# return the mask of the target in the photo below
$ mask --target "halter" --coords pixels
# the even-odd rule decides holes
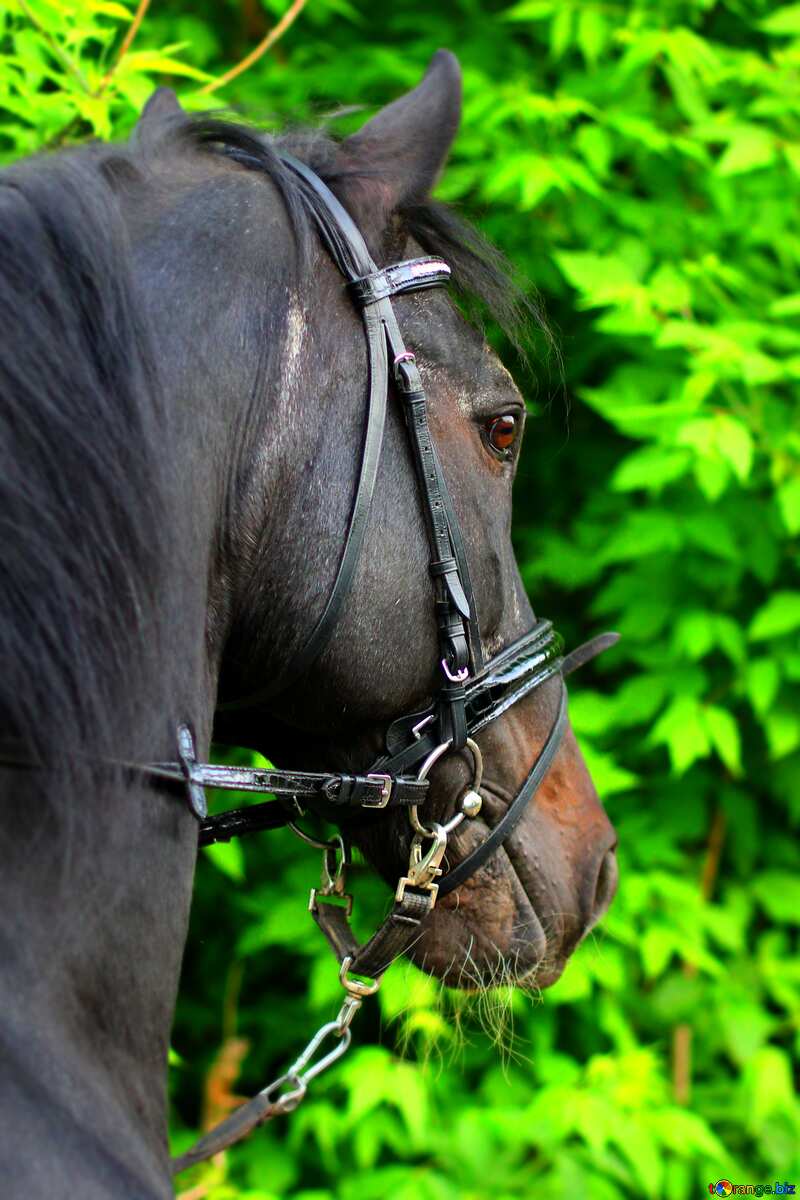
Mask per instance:
[[[474,819],[481,810],[482,758],[474,736],[550,678],[562,678],[616,642],[618,634],[603,634],[563,658],[561,639],[545,619],[489,661],[483,661],[479,624],[463,539],[428,423],[427,402],[414,354],[405,346],[392,305],[393,296],[446,284],[452,273],[441,257],[425,256],[378,269],[356,224],[327,186],[308,166],[282,151],[281,160],[294,179],[300,196],[363,321],[368,353],[369,390],[359,479],[335,579],[320,617],[284,673],[258,692],[219,706],[230,710],[271,701],[311,668],[329,641],[351,590],[362,549],[377,477],[391,383],[405,419],[427,531],[442,683],[432,702],[422,710],[396,718],[386,732],[384,753],[361,774],[295,772],[197,762],[192,732],[186,724],[177,729],[177,761],[148,764],[114,761],[117,765],[157,786],[180,786],[199,825],[200,846],[287,825],[324,852],[322,886],[311,891],[309,910],[337,955],[346,999],[336,1019],[321,1028],[287,1073],[222,1122],[172,1165],[176,1172],[216,1154],[271,1117],[293,1110],[302,1099],[309,1081],[344,1053],[350,1043],[350,1024],[364,997],[374,992],[389,964],[412,947],[438,898],[457,888],[487,861],[512,834],[558,751],[567,724],[566,690],[561,682],[557,714],[539,755],[515,799],[482,843],[444,875],[441,867],[450,834],[464,820]],[[399,879],[390,914],[364,946],[357,943],[348,924],[353,899],[344,891],[348,847],[341,834],[331,842],[315,842],[294,825],[304,805],[345,829],[376,810],[406,808],[412,832],[407,873]],[[473,779],[451,819],[426,825],[420,817],[428,792],[428,774],[438,760],[465,750],[472,756]],[[271,794],[278,799],[208,816],[205,787]],[[11,745],[0,748],[0,765],[25,768],[45,767]],[[225,151],[247,169],[262,169],[259,160],[239,150]],[[318,1059],[318,1050],[331,1037],[334,1047]]]

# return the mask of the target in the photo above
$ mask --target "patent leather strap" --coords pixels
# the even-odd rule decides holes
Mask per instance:
[[[286,824],[298,815],[276,803],[252,806],[208,817],[204,789],[209,788],[272,795],[301,803],[325,805],[325,812],[335,820],[336,813],[348,809],[390,809],[425,803],[428,781],[400,775],[391,778],[385,774],[316,773],[197,762],[190,728],[181,724],[177,732],[178,761],[143,764],[120,759],[86,760],[95,768],[107,767],[145,778],[149,781],[177,785],[184,790],[189,808],[200,823],[200,844],[206,844]],[[52,770],[56,763],[32,759],[20,742],[7,741],[0,744],[0,767]]]
[[[540,620],[528,632],[505,648],[485,665],[464,687],[464,704],[467,733],[471,738],[529,693],[556,675],[563,674],[562,641],[549,620]],[[448,727],[442,723],[439,706],[434,701],[429,706],[398,718],[389,726],[386,736],[386,752],[371,765],[370,770],[389,773],[413,771],[438,746],[449,739]]]

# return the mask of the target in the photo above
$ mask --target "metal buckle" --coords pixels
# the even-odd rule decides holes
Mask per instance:
[[[332,904],[336,907],[342,908],[347,919],[351,918],[353,907],[353,897],[351,893],[339,892],[327,893],[322,889],[311,887],[308,905],[308,910],[313,916],[318,910],[318,906],[320,902]]]
[[[361,807],[372,809],[383,809],[388,805],[393,791],[394,782],[391,776],[387,774],[377,773],[368,773],[366,777],[368,781],[382,782],[382,789],[378,801],[366,800],[362,801]]]

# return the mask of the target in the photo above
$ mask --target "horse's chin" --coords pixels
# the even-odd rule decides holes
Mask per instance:
[[[494,889],[495,909],[488,913],[475,894],[484,890],[463,885],[455,904],[445,897],[428,919],[423,935],[409,953],[417,965],[449,986],[468,991],[515,985],[539,989],[551,986],[561,975],[569,954],[564,952],[558,938],[547,938],[541,922],[526,896],[526,903],[519,904],[520,883],[515,886]],[[504,918],[499,917],[498,909],[504,909]]]
[[[510,861],[502,853],[485,869],[465,882],[456,892],[442,898],[428,919],[423,935],[411,950],[411,956],[417,965],[449,986],[468,991],[515,985],[538,990],[548,987],[558,980],[578,939],[564,935],[553,917],[537,911],[536,905]]]

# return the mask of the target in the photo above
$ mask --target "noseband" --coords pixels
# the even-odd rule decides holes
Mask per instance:
[[[387,729],[384,753],[361,774],[299,772],[199,763],[188,725],[177,730],[177,762],[115,764],[154,783],[180,784],[199,826],[200,846],[288,824],[324,851],[322,887],[312,890],[309,909],[337,955],[346,999],[336,1019],[321,1028],[288,1072],[215,1128],[174,1164],[175,1172],[214,1155],[272,1116],[293,1110],[303,1097],[309,1081],[348,1049],[352,1017],[393,960],[413,946],[438,897],[450,893],[483,865],[512,834],[558,751],[567,723],[564,676],[615,643],[617,634],[604,634],[563,658],[561,641],[550,621],[542,621],[486,663],[483,659],[479,624],[464,542],[428,423],[427,402],[414,354],[405,346],[392,305],[392,297],[445,284],[452,274],[444,260],[431,255],[378,269],[358,227],[328,187],[307,165],[281,152],[284,165],[362,317],[368,352],[369,390],[359,479],[335,579],[319,620],[283,675],[258,692],[220,706],[230,710],[266,704],[309,670],[328,643],[351,590],[363,545],[380,459],[390,385],[404,416],[425,518],[442,682],[429,706],[396,719]],[[452,830],[480,813],[482,762],[475,735],[552,677],[559,680],[558,712],[538,757],[513,802],[480,845],[444,874],[441,866]],[[407,873],[399,880],[392,909],[375,934],[363,946],[357,943],[348,924],[352,901],[343,888],[349,847],[341,834],[328,843],[315,843],[294,824],[307,807],[346,829],[375,810],[404,808],[409,816],[411,839]],[[420,815],[428,793],[428,774],[437,760],[465,750],[472,756],[473,780],[450,819],[425,824]],[[208,816],[205,787],[273,794],[278,799]],[[22,753],[0,749],[0,766],[38,767]],[[260,161],[237,149],[226,151],[246,169],[262,169]],[[331,1037],[335,1047],[320,1058],[317,1051]]]

